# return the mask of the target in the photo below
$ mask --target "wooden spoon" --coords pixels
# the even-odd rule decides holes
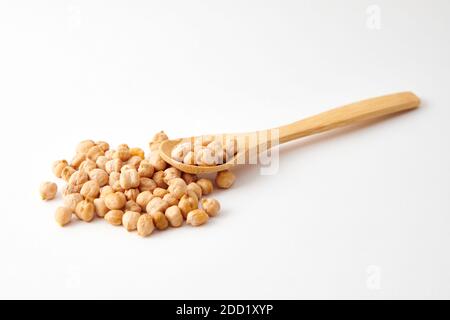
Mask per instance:
[[[420,100],[413,92],[402,92],[361,101],[327,111],[311,117],[286,125],[277,128],[249,133],[229,134],[217,135],[224,138],[232,137],[241,139],[242,137],[246,142],[244,149],[234,157],[224,164],[212,166],[206,166],[188,165],[177,161],[171,158],[171,151],[177,144],[187,141],[193,142],[196,137],[192,137],[173,140],[168,140],[161,143],[159,151],[163,160],[182,171],[193,174],[217,172],[229,169],[237,164],[243,163],[242,160],[248,156],[250,150],[261,150],[262,145],[273,147],[276,143],[280,144],[294,140],[299,138],[364,121],[416,108],[420,105]],[[278,139],[275,141],[270,137],[273,132],[278,132]],[[255,141],[254,137],[260,135],[268,138],[260,138]]]

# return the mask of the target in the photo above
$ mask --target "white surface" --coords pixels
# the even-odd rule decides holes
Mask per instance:
[[[450,157],[449,146],[450,2],[445,0],[425,1],[176,1],[2,1],[0,5],[0,103],[2,111],[0,131],[2,147],[0,192],[3,206],[0,228],[0,298],[410,298],[450,298]],[[49,166],[54,159],[71,157],[77,141],[88,138],[145,147],[153,133],[163,128],[173,137],[209,132],[223,132],[259,129],[287,123],[348,102],[402,90],[413,90],[424,100],[422,109],[367,126],[316,137],[284,147],[279,172],[274,176],[261,176],[257,167],[239,170],[235,188],[214,194],[222,203],[223,213],[201,229],[187,227],[156,233],[146,240],[99,220],[90,224],[74,223],[66,228],[58,228],[53,219],[54,208],[61,202],[42,203],[37,190],[41,181],[53,178]],[[365,10],[374,3],[381,10],[379,31]]]

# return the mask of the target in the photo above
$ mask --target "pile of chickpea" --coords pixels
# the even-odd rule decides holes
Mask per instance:
[[[146,158],[143,150],[139,148],[131,148],[125,143],[112,150],[107,142],[86,140],[79,143],[76,149],[76,154],[70,163],[64,159],[53,163],[53,172],[57,178],[63,179],[68,184],[62,189],[63,206],[58,207],[55,214],[55,221],[62,226],[69,224],[73,216],[88,223],[96,217],[105,219],[109,223],[116,226],[122,225],[127,231],[136,231],[141,237],[149,236],[155,229],[164,230],[169,227],[180,227],[185,222],[193,226],[205,225],[209,218],[217,215],[220,210],[220,203],[215,199],[206,197],[213,191],[214,186],[211,180],[182,172],[166,163],[160,156],[158,150],[160,143],[168,139],[167,135],[162,131],[156,134],[150,143],[150,155]],[[235,175],[230,171],[223,171],[216,174],[215,183],[218,188],[230,188],[235,180]],[[53,200],[57,193],[57,185],[52,182],[45,182],[39,187],[42,200]]]

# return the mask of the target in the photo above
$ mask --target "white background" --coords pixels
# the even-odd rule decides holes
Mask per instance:
[[[342,1],[0,1],[0,127],[1,151],[0,298],[238,298],[450,298],[450,157],[449,146],[450,2],[445,0]],[[239,168],[235,188],[214,194],[222,203],[223,213],[202,228],[186,227],[155,233],[146,240],[99,220],[89,224],[77,222],[60,229],[53,220],[54,210],[61,200],[45,203],[39,199],[38,188],[41,181],[53,179],[50,167],[53,160],[72,157],[77,142],[88,138],[146,148],[153,133],[164,128],[171,137],[262,129],[288,123],[345,103],[403,90],[412,90],[424,100],[421,109],[376,123],[339,131],[295,142],[282,148],[278,174],[264,177],[256,166]]]

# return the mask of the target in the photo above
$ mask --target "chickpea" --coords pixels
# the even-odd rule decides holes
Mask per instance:
[[[94,218],[95,212],[95,208],[92,202],[88,200],[84,200],[82,201],[81,201],[77,204],[75,212],[77,217],[82,220],[86,222],[90,222]]]
[[[114,159],[107,161],[105,164],[105,171],[109,174],[113,173],[111,172],[115,172],[119,173],[120,172],[123,165],[123,161],[119,159]]]
[[[178,204],[178,208],[179,207],[184,218],[186,218],[188,213],[193,210],[198,208],[198,200],[195,194],[193,192],[194,196],[184,195],[181,198]]]
[[[97,169],[90,170],[88,174],[90,180],[96,181],[98,183],[99,187],[102,187],[108,184],[109,180],[109,175],[104,170],[96,168]]]
[[[127,165],[131,166],[135,169],[137,170],[139,167],[140,163],[142,160],[142,158],[138,156],[133,156],[127,161]]]
[[[108,160],[112,160],[114,155],[116,151],[117,150],[110,149],[107,151],[105,151],[105,158],[106,156]]]
[[[205,198],[201,200],[201,203],[202,207],[205,211],[210,217],[216,217],[220,210],[220,204],[217,200],[208,198]]]
[[[196,138],[196,139],[194,143],[195,145],[202,146],[206,146],[215,140],[215,137],[211,135],[206,135]]]
[[[137,224],[140,217],[140,213],[139,212],[131,211],[127,211],[123,214],[122,219],[122,224],[128,232],[129,231],[133,231],[137,229]]]
[[[126,198],[124,194],[121,192],[116,192],[112,194],[109,194],[104,198],[105,204],[110,210],[116,210],[121,209],[125,206],[126,202]]]
[[[231,187],[234,183],[236,178],[234,174],[230,171],[229,170],[225,170],[225,171],[218,172],[215,179],[216,185],[220,188],[226,189]]]
[[[95,162],[91,160],[87,159],[81,163],[79,167],[79,171],[83,171],[88,173],[90,171],[96,168],[97,166]]]
[[[79,193],[81,191],[82,185],[73,185],[69,184],[65,186],[64,185],[62,192],[63,196],[66,196],[70,194]]]
[[[191,224],[193,226],[199,226],[204,224],[208,221],[209,217],[207,213],[204,210],[200,209],[196,209],[188,213],[186,222],[187,224]]]
[[[41,184],[40,189],[40,193],[42,200],[51,200],[55,198],[57,191],[57,186],[55,183],[51,182],[45,182]]]
[[[84,140],[79,143],[76,148],[76,153],[79,154],[86,154],[91,147],[95,146],[95,142],[91,140]]]
[[[169,193],[166,189],[160,188],[158,187],[154,189],[153,192],[152,192],[155,197],[159,197],[162,198],[167,194]]]
[[[153,178],[152,179],[154,180],[158,187],[165,189],[168,187],[166,183],[164,181],[164,171],[158,171],[153,174]]]
[[[142,214],[139,218],[137,224],[137,234],[143,237],[149,236],[154,230],[154,226],[153,219],[149,214]]]
[[[142,160],[139,165],[138,172],[141,177],[143,177],[152,178],[152,177],[154,173],[154,168],[150,163],[148,160]]]
[[[200,179],[196,182],[200,187],[202,190],[202,195],[206,195],[210,194],[213,190],[213,186],[212,182],[209,179],[203,178],[201,179]]]
[[[99,156],[103,156],[104,155],[104,151],[98,146],[94,146],[90,148],[86,154],[86,158],[91,160],[95,162],[97,160]]]
[[[176,197],[169,193],[163,196],[163,200],[167,202],[169,206],[173,206],[178,204],[179,202],[179,201]]]
[[[134,169],[131,169],[123,171],[120,174],[120,185],[124,190],[128,189],[135,188],[139,187],[140,182],[140,178],[138,172]]]
[[[169,224],[169,223],[164,213],[163,213],[159,211],[149,214],[152,216],[154,224],[158,230],[164,230],[168,228]]]
[[[98,197],[100,190],[99,184],[94,180],[90,180],[83,184],[80,193],[85,199],[92,200]]]
[[[185,156],[188,152],[192,151],[193,147],[191,143],[189,142],[186,142],[178,144],[174,149],[173,147],[171,154],[171,158],[179,162],[182,162]]]
[[[156,171],[162,171],[166,169],[167,165],[167,164],[160,156],[158,152],[152,152],[148,160],[151,165],[153,166]]]
[[[193,151],[189,151],[184,157],[182,162],[185,164],[192,165],[196,164],[195,163],[195,153]]]
[[[67,166],[62,170],[61,174],[61,178],[65,181],[68,182],[73,173],[77,172],[76,171],[73,167],[69,166]]]
[[[61,226],[63,226],[71,222],[72,212],[69,208],[65,207],[58,207],[55,213],[55,219],[57,223]]]
[[[157,184],[156,183],[153,179],[144,177],[142,177],[141,179],[140,177],[139,189],[141,192],[146,191],[151,191],[151,192],[157,188]]]
[[[110,161],[109,160],[106,156],[99,156],[96,161],[96,166],[100,169],[105,170],[106,162]]]
[[[112,211],[108,211],[104,217],[105,220],[112,225],[116,226],[120,226],[122,224],[122,220],[124,213],[122,210],[110,210]]]
[[[148,204],[154,197],[150,191],[144,191],[139,194],[136,199],[136,203],[144,210],[145,210]]]
[[[187,186],[184,180],[180,178],[175,178],[169,181],[170,184],[168,188],[168,191],[172,194],[178,199],[180,199],[185,193],[187,189]]]
[[[186,183],[188,185],[193,182],[196,182],[198,179],[197,175],[193,174],[191,174],[183,172],[181,176],[181,177]]]
[[[164,178],[163,178],[165,183],[168,184],[169,184],[169,181],[175,178],[180,178],[181,176],[181,171],[174,167],[167,168],[169,169],[164,170]]]
[[[197,165],[206,166],[211,166],[216,164],[214,155],[213,151],[205,147],[197,149],[194,153],[195,162]]]
[[[61,178],[62,176],[63,169],[68,166],[68,162],[65,160],[58,160],[53,163],[52,170],[55,175],[57,178]]]
[[[86,182],[89,180],[88,174],[86,172],[82,171],[75,171],[71,176],[68,182],[69,185],[77,186],[81,186]]]
[[[75,155],[70,164],[73,168],[78,169],[81,163],[86,159],[86,155],[84,154],[78,154],[76,155]]]
[[[198,199],[200,199],[202,196],[202,188],[197,183],[193,182],[191,182],[187,187],[187,191],[191,191],[195,193],[196,194]]]
[[[104,217],[109,210],[109,209],[106,205],[104,199],[100,198],[96,199],[94,199],[93,204],[94,204],[95,212],[96,213],[98,217]]]
[[[114,193],[114,189],[111,186],[107,185],[103,187],[100,190],[100,198],[102,198],[106,197],[106,195]]]
[[[121,191],[123,190],[120,184],[120,174],[117,172],[112,172],[109,177],[109,184],[113,189],[115,191]]]
[[[119,146],[113,156],[113,158],[119,159],[123,161],[127,161],[131,156],[130,150],[127,145],[119,145]]]
[[[183,217],[182,215],[179,207],[175,205],[172,206],[165,210],[165,215],[171,227],[179,227],[182,225],[183,221]]]
[[[110,148],[109,144],[107,142],[103,141],[97,141],[96,144],[103,152],[107,152]]]
[[[231,159],[231,158],[237,154],[238,150],[238,146],[237,139],[235,138],[228,138],[226,142],[224,148],[227,158],[228,156],[227,160]]]
[[[163,132],[165,131],[161,131],[157,133],[156,133],[149,145],[150,146],[150,150],[153,151],[158,150],[161,142],[168,140],[168,136]]]
[[[136,199],[139,193],[140,193],[139,189],[135,188],[133,189],[129,189],[124,192],[125,196],[126,196],[127,200],[131,200],[136,201]]]
[[[141,160],[144,159],[145,154],[143,150],[140,148],[131,148],[130,151],[130,153],[132,157],[134,156],[138,156]]]
[[[164,200],[158,197],[153,197],[148,203],[146,207],[146,212],[150,214],[152,214],[158,211],[164,212],[168,207],[168,203]]]
[[[64,207],[69,208],[72,212],[76,212],[75,211],[77,204],[83,200],[83,196],[79,193],[73,193],[65,196],[63,201]]]
[[[142,212],[142,208],[133,200],[128,200],[125,206],[125,210],[128,211],[132,211],[140,213]]]

